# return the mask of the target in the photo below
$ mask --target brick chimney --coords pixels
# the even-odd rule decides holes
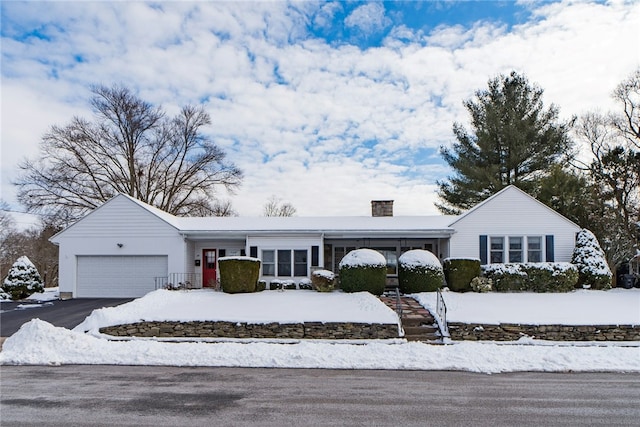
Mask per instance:
[[[372,213],[372,217],[389,217],[393,216],[393,206],[394,200],[379,200],[377,201],[371,201]]]

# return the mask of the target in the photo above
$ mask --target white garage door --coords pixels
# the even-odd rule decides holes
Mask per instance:
[[[77,256],[77,297],[139,297],[155,289],[155,277],[166,277],[168,270],[168,256]]]

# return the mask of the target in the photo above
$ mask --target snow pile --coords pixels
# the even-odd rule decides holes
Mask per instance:
[[[447,321],[454,322],[489,324],[511,323],[537,325],[640,325],[640,289],[612,289],[607,291],[587,290],[578,290],[566,293],[548,293],[544,294],[524,292],[512,293],[466,293],[446,292],[442,293],[447,309]],[[421,293],[413,295],[423,306],[435,312],[436,304],[436,293]]]
[[[15,261],[3,283],[3,291],[11,295],[12,299],[23,299],[35,292],[42,292],[43,288],[43,282],[41,277],[34,265],[27,256],[22,256]]]
[[[156,290],[140,298],[123,305],[95,310],[80,324],[73,330],[81,332],[98,329],[102,327],[145,321],[224,321],[262,324],[266,323],[337,322],[400,324],[397,314],[374,296],[366,292],[349,294],[340,292],[329,293],[264,291],[256,293],[229,294],[207,290],[174,291]]]
[[[38,292],[31,294],[26,300],[30,301],[43,302],[53,301],[59,299],[59,287],[52,287],[50,288],[44,288],[42,292]]]
[[[350,252],[345,256],[344,256],[339,265],[340,270],[344,267],[348,268],[361,267],[386,267],[387,263],[385,257],[380,253],[371,249],[358,249]]]
[[[35,319],[21,327],[19,331],[5,341],[0,357],[0,364],[88,364],[246,367],[352,369],[449,370],[457,370],[486,373],[530,371],[564,372],[569,371],[640,372],[640,347],[604,346],[578,347],[554,345],[544,346],[528,345],[530,341],[523,340],[517,345],[502,345],[495,343],[472,343],[464,342],[451,345],[437,346],[419,343],[386,344],[372,341],[361,345],[306,341],[293,344],[275,344],[256,342],[249,344],[235,343],[170,343],[140,340],[124,341],[109,341],[53,326],[46,322]]]
[[[399,263],[406,269],[412,269],[421,268],[437,270],[441,270],[442,266],[438,258],[432,253],[426,250],[411,250],[402,254],[399,259]]]

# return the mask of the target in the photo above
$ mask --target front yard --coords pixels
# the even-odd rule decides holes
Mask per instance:
[[[152,339],[136,338],[126,341],[112,341],[93,334],[102,326],[152,319],[251,321],[255,323],[279,321],[363,321],[376,323],[397,322],[396,314],[368,294],[346,294],[339,292],[324,294],[308,291],[270,291],[249,295],[233,295],[204,291],[187,292],[155,291],[145,297],[119,307],[97,310],[73,331],[53,326],[37,319],[26,324],[4,343],[0,358],[1,364],[118,364],[141,365],[277,367],[304,368],[456,370],[491,373],[517,371],[605,371],[640,372],[640,342],[614,343],[561,343],[524,338],[513,343],[481,342],[458,342],[447,345],[430,345],[422,343],[408,343],[401,340],[364,340],[358,343],[351,342],[306,340],[279,342],[272,340],[232,340],[228,342],[162,342]],[[449,315],[454,319],[472,318],[476,321],[519,321],[526,311],[536,314],[540,322],[546,323],[559,313],[570,316],[563,321],[583,323],[589,318],[596,323],[640,323],[640,290],[612,290],[608,291],[578,291],[567,294],[465,294],[443,293],[449,305]],[[514,300],[530,298],[524,306],[517,307]],[[428,303],[432,293],[418,295]],[[570,317],[584,311],[587,317]]]

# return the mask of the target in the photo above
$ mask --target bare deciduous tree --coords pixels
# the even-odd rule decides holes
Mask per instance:
[[[289,217],[294,216],[297,210],[292,204],[288,202],[284,202],[276,196],[274,195],[269,198],[269,199],[263,208],[263,215],[267,217]]]
[[[92,122],[76,116],[65,126],[53,126],[41,141],[41,155],[37,159],[24,161],[20,166],[23,172],[15,183],[19,188],[18,199],[31,212],[57,216],[59,224],[72,221],[119,193],[127,194],[175,215],[214,215],[216,189],[222,186],[232,191],[241,183],[242,173],[236,166],[226,161],[225,153],[202,132],[203,128],[211,124],[211,119],[202,107],[186,106],[174,117],[168,118],[162,110],[139,98],[129,88],[118,86],[94,86],[91,103],[94,113]]]

